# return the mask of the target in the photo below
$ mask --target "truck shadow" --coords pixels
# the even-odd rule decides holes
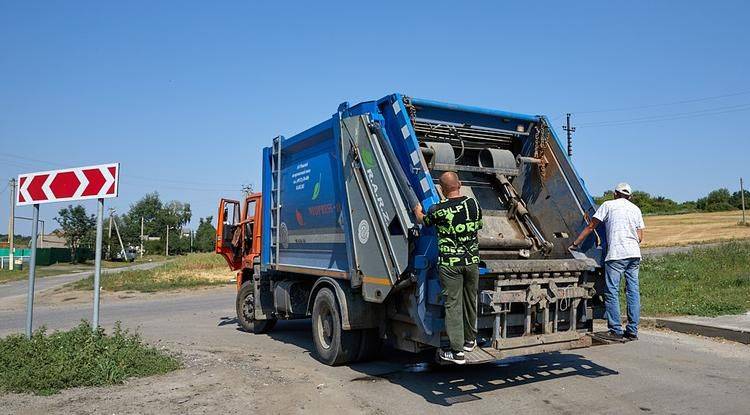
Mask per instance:
[[[434,364],[434,352],[414,354],[387,348],[382,352],[387,358],[370,362],[351,364],[349,368],[362,374],[349,380],[352,382],[390,382],[423,397],[428,402],[443,406],[448,406],[482,399],[482,395],[499,390],[553,380],[579,376],[587,378],[595,378],[619,374],[618,372],[593,362],[581,355],[571,352],[562,353],[558,352],[509,358],[486,364],[461,366],[445,366]],[[310,320],[297,320],[293,321],[280,321],[275,329],[267,334],[272,338],[279,341],[292,344],[305,350],[312,356],[313,346],[310,328]],[[556,394],[542,393],[535,385],[531,392],[540,392],[540,399],[551,406]]]
[[[499,390],[569,377],[582,376],[588,378],[593,378],[618,374],[618,372],[597,364],[578,354],[554,352],[550,353],[504,359],[496,362],[478,365],[458,366],[442,366],[433,363],[433,354],[420,355],[422,361],[404,364],[401,370],[378,374],[378,362],[350,366],[364,373],[373,373],[361,378],[356,378],[351,381],[377,381],[381,379],[400,386],[423,397],[427,402],[444,406],[448,406],[478,400],[490,393]],[[538,387],[532,387],[531,392],[540,392],[540,399],[550,406],[557,394],[543,393]]]

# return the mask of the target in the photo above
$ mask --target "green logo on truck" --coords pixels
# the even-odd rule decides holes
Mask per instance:
[[[321,183],[322,179],[322,174],[320,174],[319,177],[319,179],[315,184],[313,189],[312,200],[316,200],[319,196]]]

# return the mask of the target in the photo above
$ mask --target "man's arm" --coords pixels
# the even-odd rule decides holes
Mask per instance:
[[[577,250],[580,246],[593,231],[598,227],[601,222],[598,218],[593,218],[589,223],[578,236],[573,243],[569,248],[569,249],[573,250]]]
[[[422,224],[424,223],[424,219],[426,215],[424,214],[423,209],[421,204],[417,204],[417,205],[413,207],[413,209],[416,219],[417,223]]]
[[[638,210],[638,222],[636,228],[637,235],[639,240],[639,243],[642,243],[644,239],[643,234],[643,229],[645,228],[645,224],[641,213],[639,208]]]

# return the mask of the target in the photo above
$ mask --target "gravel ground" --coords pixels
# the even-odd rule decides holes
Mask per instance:
[[[113,413],[198,413],[316,413],[335,414],[364,413],[469,413],[476,414],[505,412],[546,413],[746,413],[750,405],[747,376],[750,371],[750,347],[645,327],[638,342],[517,358],[487,365],[461,368],[431,366],[430,357],[391,351],[384,360],[341,367],[325,367],[311,356],[310,320],[282,322],[269,335],[251,335],[238,330],[233,314],[234,289],[224,287],[180,293],[105,297],[102,306],[102,324],[108,328],[118,319],[127,327],[137,327],[147,341],[180,355],[185,368],[169,374],[127,381],[125,385],[103,388],[76,388],[46,397],[23,394],[0,395],[0,413]],[[89,303],[51,303],[37,308],[36,321],[51,328],[69,328],[90,315]],[[24,309],[11,309],[0,302],[0,335],[23,330]]]

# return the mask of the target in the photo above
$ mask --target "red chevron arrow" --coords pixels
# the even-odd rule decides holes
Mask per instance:
[[[49,176],[49,174],[39,174],[41,175],[36,175],[30,178],[29,183],[27,186],[27,192],[31,200],[40,201],[47,201],[47,196],[43,190],[42,187]]]
[[[98,194],[100,190],[103,186],[106,181],[104,176],[99,169],[87,169],[82,171],[89,182],[82,194],[84,196],[89,196]]]

